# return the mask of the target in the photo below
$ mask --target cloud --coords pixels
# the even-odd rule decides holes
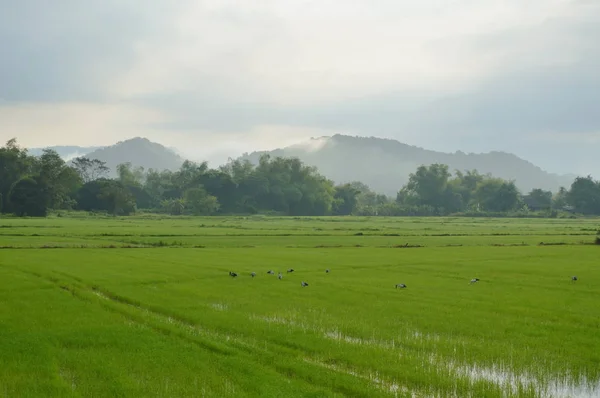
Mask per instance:
[[[499,149],[514,152],[547,168],[568,169],[578,161],[577,171],[598,168],[600,161],[576,155],[599,146],[593,137],[600,129],[600,48],[595,41],[600,35],[600,3],[583,0],[493,0],[482,2],[463,0],[448,2],[439,0],[323,1],[269,0],[250,2],[227,0],[156,0],[59,1],[25,0],[16,3],[0,0],[0,36],[0,99],[0,135],[3,140],[17,135],[24,142],[46,142],[52,139],[77,144],[108,144],[137,134],[202,155],[257,149],[256,145],[278,146],[314,135],[341,133],[383,136],[434,149],[476,151]],[[560,154],[566,148],[573,153]]]
[[[141,135],[146,135],[147,131],[140,124],[140,120],[150,123],[158,123],[165,117],[155,110],[145,109],[133,106],[120,104],[72,103],[39,103],[13,104],[0,107],[0,126],[1,138],[5,141],[16,136],[21,144],[28,147],[59,145],[111,145],[117,141]],[[92,143],[88,137],[94,138]],[[155,134],[156,138],[161,135]]]
[[[0,65],[0,96],[8,101],[64,101],[105,100],[110,98],[105,86],[126,67],[137,60],[134,48],[136,41],[151,39],[165,28],[164,21],[170,19],[179,9],[160,1],[151,6],[137,0],[115,0],[95,1],[61,0],[49,2],[42,0],[0,0],[0,46],[2,57]]]

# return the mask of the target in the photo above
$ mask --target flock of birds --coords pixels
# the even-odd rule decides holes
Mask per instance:
[[[400,288],[401,289],[407,288],[407,285],[403,283],[395,284],[396,289]],[[470,285],[478,282],[481,280],[478,278],[474,278],[470,280]],[[229,275],[234,278],[238,276],[236,272],[229,271]],[[574,282],[578,280],[578,276],[571,276],[571,282]],[[309,283],[302,281],[301,284],[302,287],[307,287]],[[283,275],[280,271],[278,274],[278,279],[281,280],[283,279]],[[276,273],[272,270],[268,270],[267,274],[273,275]],[[250,276],[253,278],[256,276],[256,272],[251,272]],[[288,269],[286,273],[290,273],[294,272],[294,269]],[[328,273],[331,271],[327,268],[324,272]]]
[[[238,276],[237,272],[229,271],[229,275],[234,278]],[[302,287],[307,287],[309,286],[307,282],[302,281],[301,284]],[[283,275],[280,271],[278,274],[278,279],[281,280],[283,279]],[[273,275],[276,273],[272,270],[268,270],[270,271],[267,271],[267,274]],[[252,278],[256,277],[256,272],[251,272],[250,275]],[[294,272],[294,269],[289,269],[288,268],[287,273],[291,273]],[[330,273],[330,269],[326,269],[324,273]]]

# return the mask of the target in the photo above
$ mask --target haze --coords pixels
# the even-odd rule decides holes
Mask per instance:
[[[269,149],[288,145],[313,137],[338,133],[393,138],[409,144],[442,151],[484,152],[496,149],[514,153],[551,172],[597,175],[600,160],[600,2],[579,0],[490,0],[482,3],[470,0],[292,1],[156,1],[128,0],[82,1],[0,0],[0,140],[15,137],[28,148],[55,145],[108,145],[138,135],[177,149],[190,158],[222,159],[246,151]]]

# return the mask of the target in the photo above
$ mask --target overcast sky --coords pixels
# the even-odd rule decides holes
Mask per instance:
[[[550,171],[599,174],[600,157],[600,1],[596,0],[262,0],[248,1],[216,0],[0,0],[0,140],[16,137],[24,146],[75,145],[107,145],[139,135],[168,146],[175,146],[188,156],[213,158],[287,145],[311,137],[338,133],[394,138],[407,143],[435,150],[477,152],[504,150],[517,154]]]

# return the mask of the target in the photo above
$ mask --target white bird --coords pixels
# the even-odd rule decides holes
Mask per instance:
[[[404,284],[397,284],[395,285],[396,289],[399,288],[406,288],[408,287]]]
[[[270,274],[273,275],[274,273],[274,271],[270,270],[266,272],[268,273],[266,274]]]
[[[278,279],[282,280],[283,276],[282,276],[281,272],[279,272],[278,277]]]
[[[477,278],[473,278],[470,282],[470,284],[472,284],[477,282],[480,280]]]
[[[302,283],[301,281],[301,286],[303,287],[307,287],[308,285],[308,283],[307,283],[303,281]]]

